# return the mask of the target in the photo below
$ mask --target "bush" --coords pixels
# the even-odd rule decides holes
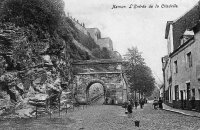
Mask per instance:
[[[32,25],[35,27],[40,27],[44,30],[48,30],[49,32],[53,33],[56,28],[59,24],[61,20],[64,13],[63,8],[64,8],[63,3],[65,3],[61,0],[4,0],[1,5],[1,9],[0,16],[1,16],[0,20],[3,22],[8,22],[15,23],[17,27],[18,26],[22,27]]]

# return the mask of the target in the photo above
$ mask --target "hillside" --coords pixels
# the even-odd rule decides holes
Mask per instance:
[[[9,115],[9,117],[28,117],[35,116],[34,108],[35,110],[36,101],[49,99],[53,106],[54,98],[48,97],[53,94],[57,96],[61,93],[61,99],[64,100],[65,98],[63,93],[67,90],[68,92],[72,87],[73,77],[74,79],[71,63],[74,60],[87,60],[91,58],[95,58],[87,47],[80,43],[83,39],[78,31],[75,27],[70,19],[65,16],[64,9],[64,4],[62,0],[2,0],[0,4],[0,71],[0,115],[3,116]],[[84,37],[86,42],[91,40]]]

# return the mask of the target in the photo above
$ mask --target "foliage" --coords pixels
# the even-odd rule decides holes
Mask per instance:
[[[96,49],[92,49],[92,55],[100,59],[101,59],[102,55],[100,48],[94,48]]]
[[[110,59],[111,57],[111,55],[108,49],[104,47],[102,49],[102,59]]]
[[[99,48],[99,47],[90,36],[84,34],[83,32],[79,31],[78,32],[78,39],[77,39],[79,42],[90,50],[97,48]]]
[[[144,59],[141,54],[136,47],[132,47],[131,49],[128,49],[128,51],[126,55],[125,56],[125,60],[128,61],[124,63],[124,65],[125,73],[128,79],[128,81],[130,85],[130,89],[132,93],[135,91],[140,92],[138,93],[144,94],[148,96],[150,96],[152,93],[155,87],[155,80],[153,76],[152,75],[151,69],[145,64]]]
[[[4,0],[1,7],[1,13],[0,11],[1,21],[4,22],[10,22],[16,24],[16,26],[18,26],[22,27],[32,25],[35,27],[43,28],[41,29],[43,30],[47,30],[52,33],[55,31],[61,20],[64,13],[63,8],[64,10],[64,2],[61,0]]]
[[[107,48],[103,47],[102,50],[100,48],[96,48],[92,50],[92,54],[96,57],[100,59],[111,59],[111,53]]]
[[[156,86],[155,88],[151,95],[148,99],[149,100],[154,100],[154,97],[158,97],[156,98],[160,97],[160,92],[158,88]]]

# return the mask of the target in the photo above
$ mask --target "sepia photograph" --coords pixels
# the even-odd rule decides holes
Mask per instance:
[[[0,0],[0,130],[200,130],[200,0],[82,0]]]

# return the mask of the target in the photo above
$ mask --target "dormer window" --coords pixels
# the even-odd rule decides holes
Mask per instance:
[[[194,36],[194,32],[191,30],[192,31],[186,30],[180,39],[180,41],[181,45],[188,41],[188,40]]]

